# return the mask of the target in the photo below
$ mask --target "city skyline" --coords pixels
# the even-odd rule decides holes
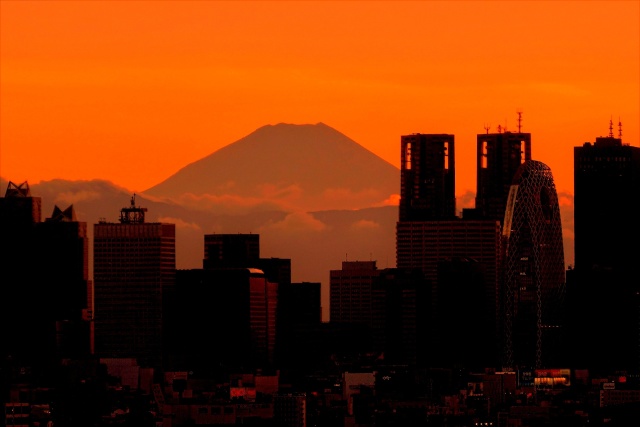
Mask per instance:
[[[449,133],[455,135],[457,151],[456,197],[475,188],[475,142],[478,134],[502,130],[518,131],[518,111],[522,112],[521,131],[532,134],[533,159],[544,161],[553,170],[558,193],[573,193],[572,148],[611,131],[618,138],[621,123],[623,144],[639,144],[640,6],[638,2],[235,2],[52,2],[1,2],[0,65],[0,176],[8,181],[36,183],[57,178],[73,180],[104,179],[139,193],[166,179],[181,168],[228,145],[260,127],[279,123],[310,124],[321,122],[335,128],[391,164],[399,168],[398,143],[401,135],[416,133]]]
[[[401,137],[401,192],[397,218],[397,268],[378,269],[376,261],[343,261],[341,270],[330,269],[330,319],[321,323],[322,283],[291,282],[292,259],[260,257],[260,234],[204,234],[204,257],[197,269],[176,268],[177,225],[145,219],[148,209],[131,197],[129,208],[121,208],[119,224],[102,218],[95,224],[91,251],[87,223],[80,220],[73,206],[63,210],[57,205],[43,223],[44,199],[31,193],[29,184],[10,182],[0,202],[2,265],[9,286],[3,286],[3,328],[8,338],[2,348],[2,391],[6,425],[20,424],[129,425],[251,424],[269,426],[296,419],[295,426],[449,425],[554,424],[585,426],[638,419],[640,398],[637,349],[639,294],[636,271],[638,222],[623,213],[627,195],[638,195],[640,147],[623,146],[619,137],[599,137],[573,150],[580,257],[575,267],[564,270],[560,208],[550,167],[530,157],[529,133],[499,133],[478,136],[478,194],[475,209],[463,209],[461,217],[454,217],[452,184],[455,172],[453,135],[412,134]],[[342,138],[342,143],[316,151],[311,165],[324,164],[322,152],[362,169],[367,155],[345,154],[356,144]],[[90,251],[94,258],[94,275],[87,275]],[[326,125],[317,125],[312,131],[334,134]],[[248,144],[248,151],[266,148],[264,144]],[[323,243],[322,251],[334,251],[336,244]],[[279,130],[300,132],[298,126]]]

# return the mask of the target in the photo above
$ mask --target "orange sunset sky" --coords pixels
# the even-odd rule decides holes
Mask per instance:
[[[189,164],[269,123],[326,123],[399,168],[400,135],[414,133],[453,133],[456,145],[456,194],[475,190],[475,138],[488,124],[495,133],[498,125],[517,132],[517,110],[523,111],[522,131],[532,133],[532,156],[551,167],[558,192],[573,193],[573,147],[609,134],[609,120],[613,120],[615,137],[621,120],[623,143],[639,146],[640,98],[640,1],[414,1],[410,2],[338,1],[0,1],[0,176],[10,181],[35,183],[58,178],[73,180],[105,179],[133,191],[142,192]]]

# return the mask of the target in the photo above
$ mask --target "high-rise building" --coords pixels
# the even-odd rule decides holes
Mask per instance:
[[[306,356],[316,350],[307,344],[306,336],[317,330],[322,321],[321,296],[321,282],[303,282],[301,283],[279,283],[278,290],[278,306],[276,339],[276,354],[278,366],[282,368],[293,368],[305,363]]]
[[[57,355],[61,358],[76,358],[88,356],[92,351],[92,308],[91,301],[93,293],[92,283],[88,275],[89,245],[86,222],[78,221],[73,205],[64,210],[55,206],[52,215],[37,227],[37,247],[41,280],[49,290],[46,300],[46,304],[56,322],[55,326]]]
[[[433,349],[423,337],[428,336],[429,319],[429,309],[431,302],[431,291],[420,269],[387,268],[382,270],[374,280],[373,286],[376,290],[373,303],[374,317],[374,346],[382,351],[384,361],[388,364],[395,365],[419,366],[423,367],[427,366],[430,354]]]
[[[623,139],[614,137],[611,129],[608,137],[597,137],[594,143],[588,142],[579,147],[574,147],[574,201],[575,269],[586,270],[630,267],[640,259],[640,223],[632,213],[629,201],[640,195],[640,148],[621,143]]]
[[[206,234],[204,238],[204,256],[202,269],[177,270],[176,275],[176,285],[169,305],[168,336],[167,354],[173,369],[220,370],[231,368],[272,368],[276,361],[277,322],[280,287],[290,285],[291,259],[260,258],[259,234]],[[207,335],[215,338],[206,340]]]
[[[32,196],[27,182],[17,185],[10,181],[5,194],[0,200],[0,243],[2,247],[2,255],[0,261],[2,276],[2,286],[0,286],[0,323],[3,338],[0,342],[3,360],[9,356],[14,359],[31,359],[31,356],[38,354],[33,337],[34,319],[31,315],[35,313],[31,298],[39,295],[37,291],[39,286],[28,273],[35,271],[35,228],[41,221],[41,198]]]
[[[627,371],[640,372],[640,283],[636,264],[640,256],[640,225],[631,202],[640,198],[640,147],[622,143],[622,131],[620,122],[618,137],[614,136],[613,121],[609,122],[609,135],[574,148],[574,216],[575,268],[568,277],[568,301],[570,305],[570,318],[571,358],[580,366],[605,374],[614,371]],[[616,339],[612,339],[614,330]]]
[[[167,346],[168,364],[171,369],[183,370],[188,369],[200,373],[220,374],[219,370],[234,369],[272,368],[275,358],[276,334],[276,320],[278,305],[278,284],[268,281],[261,270],[253,268],[179,269],[176,273],[176,287],[167,306]]]
[[[372,299],[374,278],[378,276],[380,272],[377,268],[376,261],[342,261],[342,270],[330,270],[330,321],[336,323],[356,323],[372,327],[373,318]]]
[[[529,160],[521,165],[513,180],[506,205],[503,228],[505,243],[504,278],[505,366],[511,368],[518,366],[541,368],[555,366],[559,363],[565,283],[564,258],[561,221],[557,193],[550,168],[540,161]]]
[[[204,237],[204,253],[203,268],[208,269],[219,267],[229,268],[234,267],[256,267],[255,263],[260,257],[260,245],[259,234],[239,234],[206,234]]]
[[[531,159],[531,133],[500,131],[496,133],[477,134],[477,151],[476,155],[477,161],[477,187],[475,208],[479,217],[502,221],[504,218],[506,203],[512,180],[521,164]]]
[[[9,181],[5,197],[0,198],[0,232],[2,284],[0,288],[0,327],[3,337],[0,347],[1,357],[23,366],[44,369],[64,357],[82,357],[90,354],[90,344],[88,303],[90,296],[90,282],[88,278],[88,244],[86,223],[78,221],[72,206],[63,211],[56,206],[51,217],[41,222],[41,198],[32,196],[27,181],[19,185]]]
[[[501,242],[500,231],[500,219],[479,215],[469,215],[469,219],[456,216],[455,191],[455,137],[450,134],[415,134],[401,136],[401,178],[399,220],[396,226],[396,265],[398,269],[419,269],[423,272],[425,285],[430,288],[430,296],[422,301],[429,301],[427,318],[430,326],[420,329],[428,335],[418,338],[427,341],[432,348],[436,348],[441,333],[437,329],[438,297],[438,264],[442,259],[460,258],[473,258],[479,262],[483,271],[483,281],[479,286],[484,299],[479,303],[494,315],[488,335],[492,348],[490,353],[495,355],[499,347],[496,343],[497,321],[496,315],[499,304],[499,282]],[[500,147],[497,142],[485,142],[483,146],[491,154]],[[494,141],[501,141],[503,137],[494,137]]]
[[[175,224],[144,221],[147,209],[135,205],[135,194],[129,207],[121,208],[119,223],[100,222],[94,225],[94,302],[95,352],[99,357],[136,358],[141,366],[160,367],[162,363],[163,314],[165,299],[175,285]]]
[[[449,369],[459,367],[475,370],[481,373],[484,368],[495,366],[498,347],[496,345],[496,327],[495,304],[491,304],[485,289],[485,266],[476,259],[468,257],[441,258],[437,270],[438,275],[435,296],[437,302],[434,317],[434,340],[436,344],[431,350],[432,358],[435,366]]]
[[[455,136],[450,134],[421,134],[401,135],[401,181],[399,215],[399,221],[420,221],[440,219],[450,219],[455,217]]]
[[[429,313],[431,326],[429,336],[420,339],[428,339],[431,346],[435,347],[439,337],[445,332],[435,329],[438,323],[437,314],[444,309],[441,304],[450,305],[450,301],[439,301],[439,294],[443,295],[445,283],[438,283],[448,277],[442,270],[447,267],[441,261],[460,258],[471,259],[481,264],[476,267],[482,271],[482,281],[478,283],[477,276],[467,276],[466,295],[458,296],[463,299],[471,294],[475,295],[482,294],[484,299],[477,301],[478,305],[486,308],[489,317],[493,319],[485,336],[487,342],[485,355],[487,360],[498,354],[500,347],[497,336],[499,329],[500,283],[502,240],[500,222],[495,220],[481,219],[459,219],[452,220],[428,221],[409,221],[397,223],[396,246],[396,263],[398,269],[419,269],[423,272],[426,284],[431,289]],[[473,289],[472,286],[480,286],[481,289]]]
[[[291,284],[291,260],[283,258],[260,258],[260,234],[239,234],[205,234],[204,239],[204,254],[203,269],[228,268],[256,268],[262,270],[269,281],[281,284]]]
[[[390,363],[399,363],[425,366],[427,362],[427,351],[424,338],[427,334],[429,307],[431,293],[421,269],[404,269],[394,268],[378,270],[375,261],[343,261],[341,270],[330,270],[330,302],[331,324],[354,327],[351,331],[357,333],[367,348],[378,354]]]

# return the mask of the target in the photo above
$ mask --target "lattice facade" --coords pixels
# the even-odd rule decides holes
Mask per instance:
[[[565,287],[564,257],[561,220],[557,194],[550,168],[542,162],[531,160],[524,163],[516,173],[508,197],[503,229],[505,245],[504,276],[505,366],[510,368],[520,365],[543,367],[555,361],[554,351],[560,337],[562,309]]]

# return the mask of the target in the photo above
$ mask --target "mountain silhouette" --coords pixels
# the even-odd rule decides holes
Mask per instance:
[[[222,148],[203,158],[184,167],[167,179],[142,192],[147,196],[193,205],[205,198],[238,197],[244,199],[247,204],[262,205],[272,209],[276,206],[288,210],[351,209],[381,206],[400,190],[400,178],[399,169],[336,130],[322,123],[301,125],[280,123],[261,127],[243,138]]]

